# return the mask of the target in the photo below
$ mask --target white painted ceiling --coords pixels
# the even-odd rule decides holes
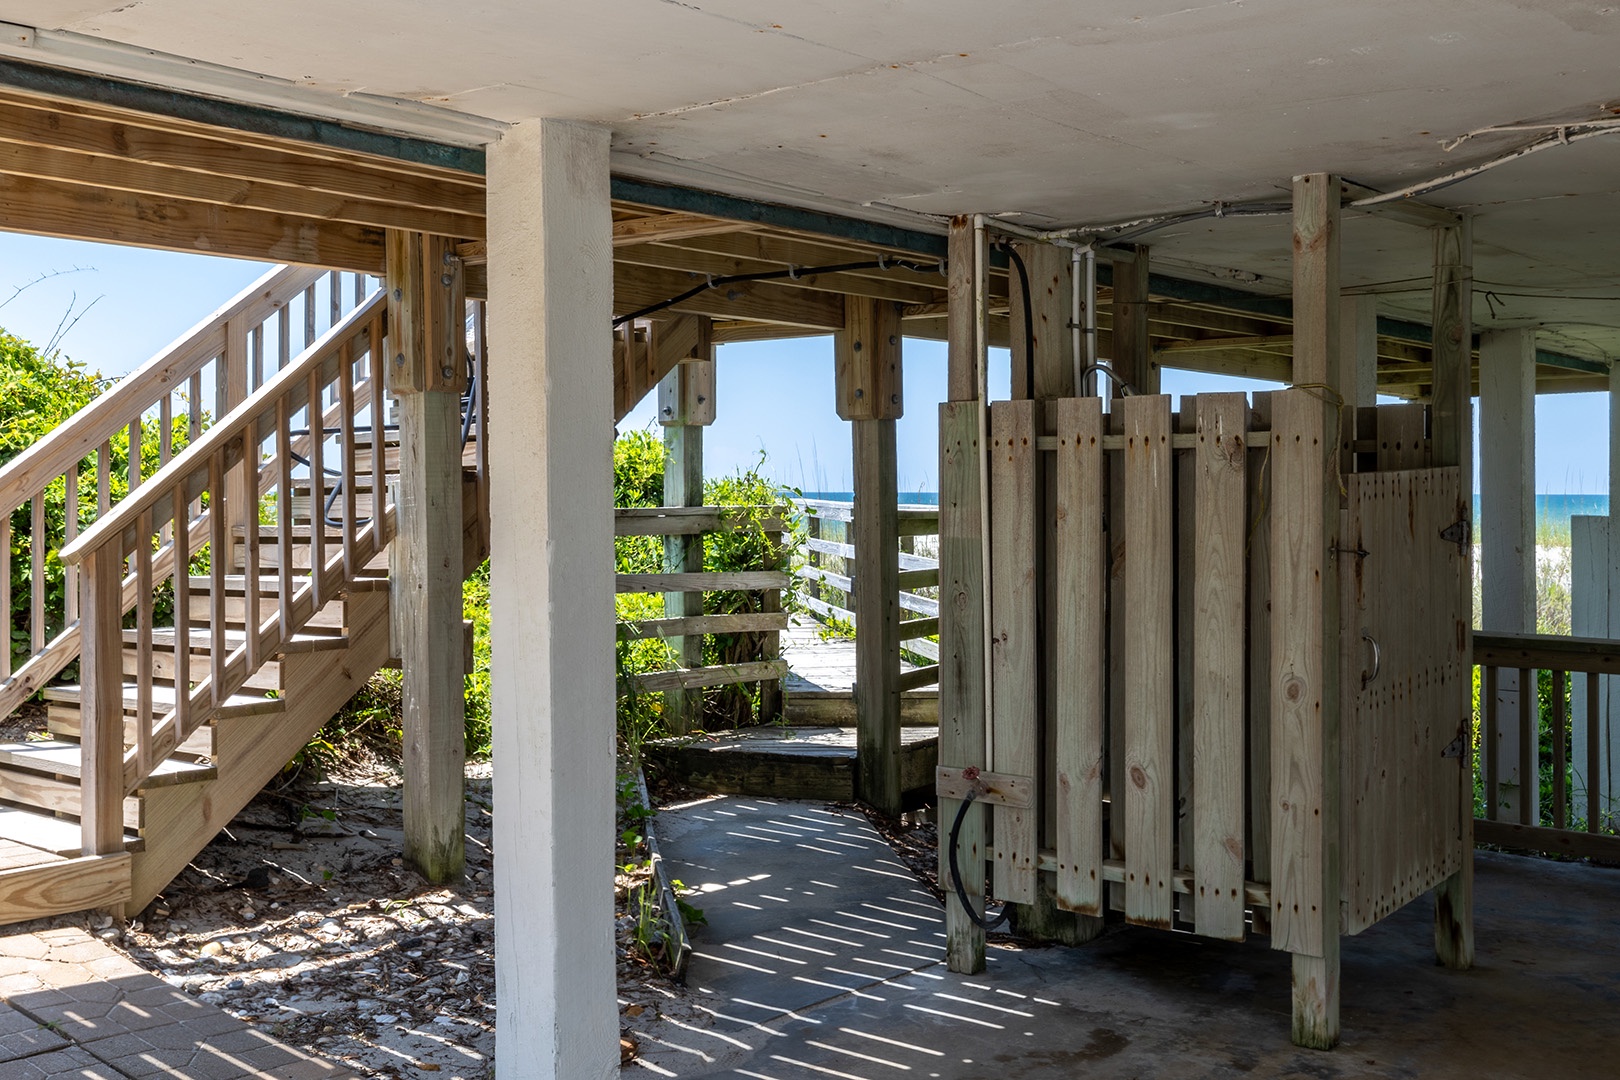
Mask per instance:
[[[0,49],[47,63],[90,40],[122,43],[260,76],[307,101],[307,110],[341,115],[344,100],[397,99],[499,121],[556,115],[612,125],[618,172],[872,216],[990,211],[1036,227],[1101,223],[1209,204],[1280,196],[1296,172],[1333,171],[1378,188],[1394,188],[1488,158],[1537,136],[1532,130],[1480,136],[1446,152],[1445,141],[1495,124],[1592,119],[1620,106],[1620,0],[1128,0],[1029,0],[597,0],[593,2],[296,0],[224,7],[216,0],[0,0],[0,19],[44,30],[33,47]],[[1549,347],[1596,357],[1620,355],[1620,300],[1532,299],[1511,292],[1620,297],[1620,133],[1540,153],[1434,194],[1433,201],[1474,212],[1478,279],[1495,284],[1497,299],[1476,305],[1480,325],[1550,323]],[[1149,238],[1166,261],[1259,275],[1262,290],[1287,286],[1287,219],[1226,219],[1170,229]],[[1346,285],[1425,276],[1430,242],[1419,228],[1355,215],[1347,224]],[[1421,314],[1428,301],[1420,281],[1415,292],[1381,293],[1384,311]],[[424,130],[421,107],[387,103],[402,130]],[[186,85],[187,73],[152,62],[170,83]],[[199,73],[194,89],[222,85]]]

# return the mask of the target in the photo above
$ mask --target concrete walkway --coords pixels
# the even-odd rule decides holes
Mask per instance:
[[[1620,1066],[1620,871],[1486,853],[1477,855],[1479,963],[1463,974],[1434,966],[1429,902],[1423,899],[1344,945],[1342,1046],[1329,1054],[1297,1049],[1289,1041],[1290,962],[1263,939],[1237,944],[1127,927],[1077,950],[992,948],[986,974],[964,978],[944,970],[942,912],[861,816],[819,805],[732,797],[661,814],[656,826],[673,875],[696,888],[709,924],[696,932],[689,980],[697,1006],[636,1024],[643,1054],[623,1075],[801,1080],[900,1078],[1218,1077],[1405,1078],[1613,1078]]]
[[[80,929],[65,928],[0,937],[0,1076],[7,1080],[306,1080],[339,1080],[354,1074],[291,1047],[160,980]]]

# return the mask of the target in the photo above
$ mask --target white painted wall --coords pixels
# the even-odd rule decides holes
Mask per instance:
[[[488,149],[492,682],[499,1080],[597,1080],[618,1074],[613,942],[614,754],[611,329],[611,233],[607,130],[589,125],[545,120],[520,123]]]

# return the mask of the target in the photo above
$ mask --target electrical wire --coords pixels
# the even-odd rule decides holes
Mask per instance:
[[[1032,399],[1034,395],[1035,367],[1033,322],[1030,279],[1025,262],[1020,254],[1012,244],[1003,244],[1002,246],[1009,256],[1009,260],[1017,272],[1021,286],[1024,338],[1024,353],[1026,380],[1025,387],[1026,399]]]
[[[946,273],[947,265],[943,260],[933,265],[906,260],[881,257],[875,260],[808,267],[791,266],[783,270],[755,272],[721,276],[707,275],[705,281],[680,294],[613,319],[612,326],[616,329],[637,319],[644,318],[684,302],[707,291],[733,284],[790,279],[806,275],[849,272],[863,270],[904,269],[919,273]]]
[[[948,867],[954,891],[964,911],[975,926],[987,932],[996,930],[1012,915],[1013,905],[1005,902],[1000,912],[993,918],[981,915],[976,911],[963,884],[958,861],[959,834],[968,809],[977,797],[977,792],[971,787],[960,805],[950,830],[948,841]]]

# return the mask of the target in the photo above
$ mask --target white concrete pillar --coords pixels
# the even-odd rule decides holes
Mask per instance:
[[[612,268],[608,130],[549,119],[516,124],[488,149],[489,390],[494,804],[499,1080],[594,1080],[618,1075],[613,947],[614,689],[611,328]]]
[[[1479,382],[1479,422],[1481,514],[1481,628],[1487,632],[1532,633],[1536,631],[1535,464],[1535,330],[1525,328],[1485,332],[1480,337]],[[1539,821],[1539,775],[1520,778],[1518,721],[1521,694],[1535,695],[1534,685],[1521,688],[1517,670],[1502,670],[1497,681],[1497,715],[1501,718],[1498,738],[1504,798],[1497,815],[1508,820],[1520,820],[1523,796],[1530,798],[1532,820]]]

